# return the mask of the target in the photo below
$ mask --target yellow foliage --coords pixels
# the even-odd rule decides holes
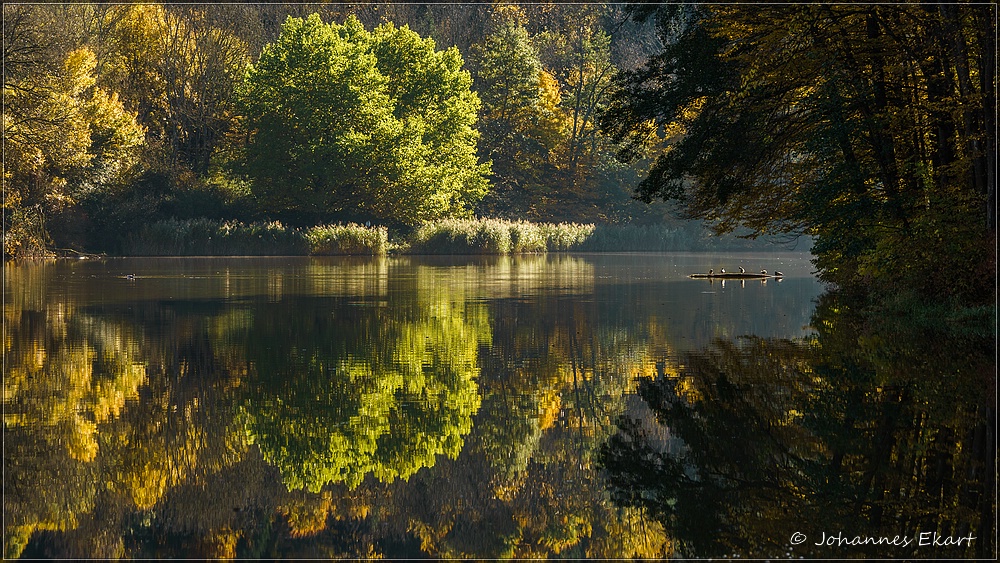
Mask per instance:
[[[527,16],[523,8],[516,4],[502,2],[498,2],[493,5],[493,19],[501,24],[509,24],[523,26],[528,24]]]
[[[327,524],[327,519],[334,507],[332,496],[329,491],[325,491],[318,495],[301,493],[295,494],[285,505],[278,507],[278,511],[285,516],[290,528],[292,537],[301,537],[313,535],[325,529]]]
[[[85,48],[81,48],[70,52],[65,61],[64,66],[64,71],[66,75],[66,93],[72,96],[79,96],[87,90],[96,84],[96,79],[92,74],[97,65],[96,55],[89,49]]]
[[[532,135],[549,151],[553,151],[566,142],[569,135],[570,123],[570,118],[560,106],[562,97],[558,80],[550,73],[542,68],[539,72],[539,96],[534,118],[535,126]]]

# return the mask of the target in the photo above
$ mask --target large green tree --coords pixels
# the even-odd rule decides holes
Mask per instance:
[[[464,213],[486,193],[488,165],[477,163],[475,122],[480,100],[470,89],[471,79],[456,48],[439,52],[431,39],[423,39],[407,28],[385,24],[369,32],[352,16],[342,25],[325,23],[315,14],[305,19],[288,18],[277,40],[265,47],[258,62],[248,72],[243,97],[247,131],[246,170],[254,181],[254,192],[267,212],[289,212],[305,219],[367,218],[413,225],[420,220]]]

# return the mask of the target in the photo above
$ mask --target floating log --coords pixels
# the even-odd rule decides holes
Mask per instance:
[[[764,279],[778,277],[773,275],[747,272],[746,273],[732,272],[733,273],[727,272],[728,273],[713,274],[699,273],[691,274],[687,277],[698,279]]]

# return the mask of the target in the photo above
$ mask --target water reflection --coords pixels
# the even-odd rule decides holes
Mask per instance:
[[[288,300],[274,307],[260,306],[252,310],[253,324],[242,328],[249,381],[244,398],[250,440],[259,446],[266,461],[278,467],[289,489],[307,488],[316,493],[326,484],[344,482],[355,488],[370,473],[383,482],[408,477],[421,468],[433,466],[438,455],[457,456],[481,402],[477,387],[479,345],[489,345],[490,329],[484,307],[450,301],[447,295],[422,294],[414,302],[402,303],[393,298],[383,306],[333,300]]]
[[[193,557],[654,557],[672,553],[674,541],[644,507],[615,505],[598,470],[595,451],[616,432],[621,413],[634,410],[637,380],[678,368],[678,351],[732,332],[798,336],[818,286],[804,275],[777,288],[759,286],[736,293],[702,294],[704,285],[685,279],[689,265],[673,266],[657,257],[532,256],[519,258],[237,259],[123,260],[7,265],[4,272],[5,556],[70,558]]]
[[[809,341],[749,338],[739,342],[720,340],[700,351],[687,354],[672,368],[662,364],[657,378],[642,383],[638,392],[654,417],[622,417],[618,434],[604,446],[601,457],[616,499],[629,506],[643,507],[669,530],[680,553],[690,556],[817,557],[989,557],[995,555],[995,358],[989,353],[992,335],[921,318],[862,319],[848,299],[832,293],[820,300],[814,320],[817,336]]]

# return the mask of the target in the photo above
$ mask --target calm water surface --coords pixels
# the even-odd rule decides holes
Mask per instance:
[[[995,553],[993,467],[995,406],[986,400],[995,363],[975,337],[918,339],[908,332],[868,334],[850,318],[850,305],[823,290],[804,254],[679,254],[422,258],[117,259],[8,265],[4,268],[4,548],[6,557],[460,557],[865,556],[971,556]],[[784,271],[784,279],[715,282],[687,279],[688,273],[741,267]],[[912,545],[815,545],[835,533],[879,535],[914,536]],[[951,538],[949,546],[917,546],[922,530]]]

